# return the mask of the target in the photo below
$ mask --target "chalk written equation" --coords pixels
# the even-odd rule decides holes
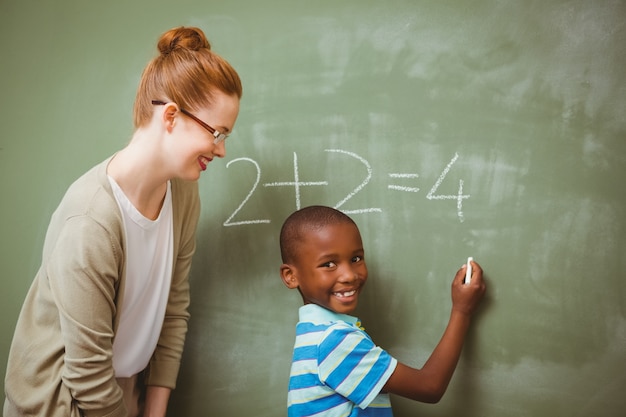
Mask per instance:
[[[347,214],[383,212],[381,208],[375,207],[348,210],[342,208],[348,201],[366,188],[372,177],[372,169],[368,161],[354,152],[338,149],[326,149],[325,152],[341,154],[359,161],[366,169],[366,173],[360,181],[349,193],[332,207],[342,211]],[[261,170],[259,164],[251,158],[242,157],[231,160],[226,165],[226,169],[236,163],[251,163],[256,169],[256,178],[248,193],[223,224],[223,227],[270,223],[270,219],[258,219],[234,220],[239,213],[258,189],[261,182]],[[463,207],[463,201],[471,196],[463,193],[463,179],[459,180],[458,194],[437,194],[438,189],[459,157],[456,152],[425,197],[430,200],[456,200],[457,216],[460,222],[464,222]],[[295,195],[296,210],[301,208],[300,195],[303,187],[329,186],[327,181],[303,181],[300,177],[297,153],[293,153],[293,178],[288,181],[263,183],[262,187],[290,187],[294,189]],[[389,184],[388,189],[397,191],[417,193],[421,188],[393,184]],[[416,173],[388,173],[389,179],[414,179],[420,176]]]

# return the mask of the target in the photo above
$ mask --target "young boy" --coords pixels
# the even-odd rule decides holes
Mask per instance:
[[[280,268],[281,278],[289,289],[298,288],[305,306],[300,307],[288,394],[288,416],[392,416],[389,392],[419,401],[436,404],[443,396],[457,364],[471,317],[485,291],[481,267],[473,261],[470,284],[464,284],[465,265],[457,272],[452,284],[452,311],[447,327],[438,345],[421,369],[412,368],[399,362],[375,344],[360,326],[360,322],[349,314],[354,311],[368,275],[360,232],[352,219],[338,210],[322,206],[311,206],[297,211],[288,217],[281,229],[280,244],[283,263]]]

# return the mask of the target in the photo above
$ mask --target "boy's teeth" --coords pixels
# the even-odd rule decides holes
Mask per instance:
[[[351,290],[353,291],[343,292],[336,292],[335,294],[340,297],[348,297],[354,295],[356,292],[356,290]]]

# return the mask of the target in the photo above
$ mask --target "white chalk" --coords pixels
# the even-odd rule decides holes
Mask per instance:
[[[465,278],[464,283],[467,284],[469,283],[471,279],[472,271],[471,261],[473,261],[473,257],[468,257],[467,263],[466,274]]]

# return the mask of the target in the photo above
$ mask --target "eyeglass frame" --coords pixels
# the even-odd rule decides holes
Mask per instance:
[[[221,132],[215,129],[191,113],[183,108],[179,107],[179,111],[189,117],[197,123],[202,127],[211,133],[214,138],[214,144],[216,145],[226,140],[229,135]],[[167,103],[163,101],[159,100],[153,100],[150,102],[154,105],[166,105]]]

